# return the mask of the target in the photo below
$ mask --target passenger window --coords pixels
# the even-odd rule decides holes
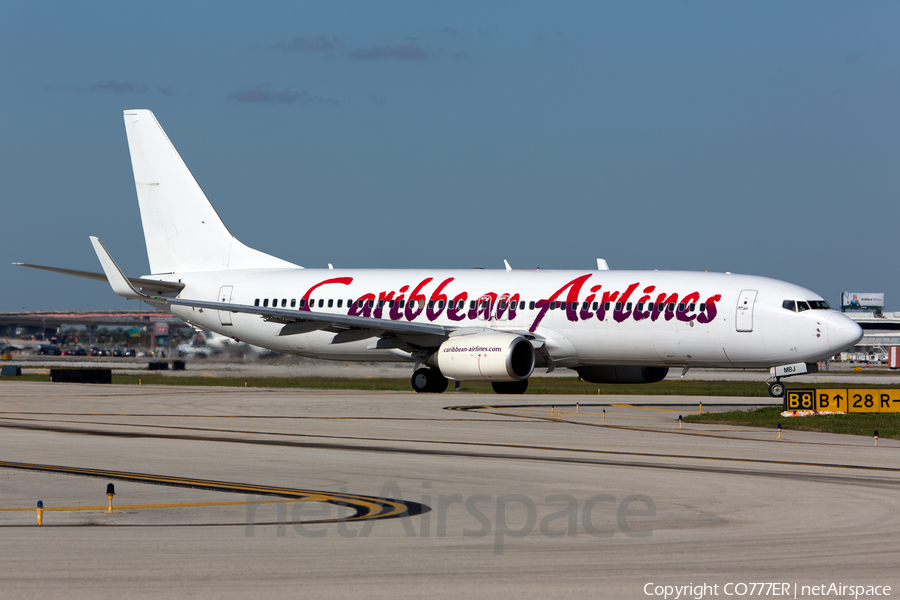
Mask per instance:
[[[369,308],[373,308],[375,304],[375,301],[373,300],[369,300],[368,302],[368,306]]]
[[[305,308],[306,304],[306,300],[302,298],[301,297],[300,304],[300,308]]]
[[[395,305],[395,300],[391,299],[389,302],[389,308],[393,309]]]
[[[656,308],[657,312],[662,312],[664,308],[664,303],[661,302],[657,304]]]
[[[269,301],[267,298],[263,300],[263,305],[264,307],[268,307]]]
[[[379,299],[378,303],[378,307],[381,308],[383,308],[385,303],[385,300],[383,299]]]
[[[695,309],[695,303],[691,303],[688,308],[689,311],[694,311]]]
[[[796,312],[796,308],[795,301],[791,300],[784,300],[782,305],[784,309],[786,309],[790,311]]]
[[[444,309],[445,305],[445,301],[444,300],[440,300],[438,304],[438,308],[440,309]]]
[[[632,304],[633,303],[629,302],[627,303],[626,304],[626,311],[631,311],[632,309]]]
[[[622,307],[622,303],[621,302],[617,302],[615,306],[615,310],[617,311],[621,311]]]
[[[639,311],[643,311],[644,303],[640,302],[637,305],[637,310]]]
[[[328,302],[328,307],[333,309],[334,301],[333,299],[329,299]]]
[[[589,303],[585,301],[582,305],[582,311],[587,311],[589,307]]]
[[[683,303],[679,303],[678,308],[679,312],[684,312],[685,310],[685,304]]]
[[[700,312],[705,312],[706,308],[706,307],[705,303],[701,303],[699,309],[700,307]]]
[[[609,311],[610,309],[610,302],[605,302],[604,305],[604,309],[605,311]]]
[[[797,304],[798,308],[798,312],[802,312],[808,310],[810,310],[809,304],[805,301],[798,301]]]
[[[321,308],[323,308],[324,304],[324,299],[319,299],[318,303],[318,307]]]
[[[260,299],[256,298],[258,299],[255,299],[255,303],[254,305],[258,307],[259,305],[260,307]]]
[[[290,304],[291,309],[296,307],[296,299],[291,299]]]
[[[530,301],[529,304],[529,310],[534,310],[535,308],[535,303],[534,301]]]
[[[282,307],[286,307],[287,305],[287,299],[282,299],[281,301],[281,305]]]
[[[342,308],[343,303],[343,299],[338,299],[337,302],[337,308]]]
[[[429,309],[433,309],[434,307],[434,302],[433,300],[429,300],[428,303],[428,307]]]
[[[577,309],[578,305],[578,303],[577,301],[573,301],[571,304],[571,308],[573,311]]]
[[[499,309],[502,310],[506,310],[507,306],[507,302],[506,301],[503,301],[499,302]]]
[[[598,302],[594,302],[592,306],[592,309],[595,311],[597,311],[599,307],[599,306]]]
[[[400,299],[399,302],[399,308],[404,308],[405,304],[405,299]]]
[[[476,301],[472,300],[471,302],[470,300],[470,310],[474,310],[476,305]]]
[[[673,302],[669,303],[667,308],[668,312],[673,312],[675,308],[675,304],[676,303]]]
[[[520,301],[519,304],[519,310],[525,310],[525,301]]]

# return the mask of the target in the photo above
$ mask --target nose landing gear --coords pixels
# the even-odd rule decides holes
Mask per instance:
[[[784,385],[781,381],[782,378],[805,374],[809,374],[818,372],[818,367],[817,363],[795,363],[789,365],[775,366],[770,369],[771,376],[775,380],[768,383],[770,396],[777,398],[784,397],[785,389]]]
[[[784,384],[779,381],[775,381],[768,384],[769,392],[770,396],[774,398],[780,398],[784,396],[785,390]]]

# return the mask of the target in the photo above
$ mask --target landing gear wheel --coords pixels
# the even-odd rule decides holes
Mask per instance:
[[[442,393],[448,388],[448,382],[447,378],[443,376],[439,370],[434,368],[421,368],[415,371],[411,379],[411,383],[414,390],[418,393]]]
[[[512,382],[492,382],[492,387],[495,393],[502,394],[524,394],[528,386],[528,379]]]
[[[776,382],[769,384],[769,395],[775,398],[779,398],[783,397],[785,390],[784,384],[780,382]]]

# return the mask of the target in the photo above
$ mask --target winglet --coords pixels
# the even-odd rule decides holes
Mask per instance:
[[[114,292],[123,297],[130,299],[147,299],[148,297],[137,290],[125,276],[97,237],[90,236],[91,242],[109,282]]]
[[[606,260],[601,258],[597,258],[597,262],[598,270],[609,270],[609,268],[608,264]]]
[[[506,271],[511,271],[512,269],[512,268],[509,263],[506,259],[504,259],[504,263]]]

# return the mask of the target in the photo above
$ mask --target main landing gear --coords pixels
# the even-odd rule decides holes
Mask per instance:
[[[442,375],[439,369],[435,368],[423,368],[416,369],[412,376],[411,381],[413,389],[418,393],[443,393],[448,388],[448,379]],[[499,394],[524,394],[528,386],[528,380],[509,382],[492,382],[493,391]]]
[[[442,393],[448,388],[448,379],[442,375],[438,369],[434,368],[419,368],[413,374],[411,380],[413,389],[418,393]]]

